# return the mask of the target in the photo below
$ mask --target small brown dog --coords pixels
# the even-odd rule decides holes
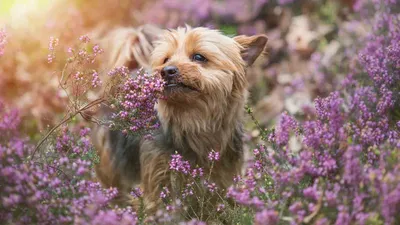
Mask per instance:
[[[93,140],[101,158],[96,170],[98,178],[104,185],[117,187],[124,191],[128,191],[137,183],[142,188],[145,207],[149,210],[155,209],[160,200],[160,191],[163,186],[169,187],[173,186],[169,170],[169,162],[173,153],[177,152],[194,165],[198,165],[206,170],[210,168],[211,163],[207,159],[208,153],[213,150],[220,152],[220,159],[214,166],[211,179],[222,189],[226,189],[232,182],[234,176],[240,174],[243,163],[242,125],[244,117],[244,108],[248,94],[245,68],[253,63],[258,56],[263,53],[268,39],[265,35],[228,37],[215,30],[187,27],[165,31],[160,40],[155,42],[155,47],[152,53],[151,62],[153,70],[159,71],[166,82],[164,93],[166,98],[160,99],[157,105],[158,116],[161,123],[161,128],[151,141],[127,136],[118,131],[110,131],[104,128],[96,129],[93,136]]]

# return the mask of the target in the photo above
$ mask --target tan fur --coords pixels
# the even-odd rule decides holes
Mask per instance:
[[[144,165],[141,174],[141,187],[143,191],[144,198],[144,202],[145,206],[148,211],[153,212],[157,208],[157,204],[160,203],[160,189],[163,187],[170,187],[171,185],[169,180],[170,176],[169,169],[169,165],[170,155],[158,150],[151,142],[144,143],[143,149],[151,149],[151,151],[144,151],[140,158],[141,164]]]
[[[157,27],[150,25],[146,25],[136,28],[117,28],[113,30],[101,40],[101,45],[104,46],[108,59],[107,58],[108,63],[106,64],[107,69],[111,69],[115,67],[125,66],[133,68],[142,67],[146,69],[150,69],[150,63],[149,61],[150,55],[153,49],[152,41],[155,40],[162,30]]]
[[[98,180],[103,184],[103,186],[109,187],[113,187],[122,188],[122,186],[120,183],[120,177],[117,170],[116,172],[112,165],[112,160],[110,156],[110,149],[107,142],[106,135],[106,130],[101,127],[95,127],[92,133],[92,143],[96,149],[100,159],[100,163],[96,165],[95,169]]]
[[[150,55],[154,48],[152,43],[162,32],[161,28],[151,25],[146,25],[135,28],[129,27],[130,28],[123,27],[115,28],[103,37],[98,37],[101,47],[104,48],[104,59],[107,63],[102,64],[101,70],[108,71],[114,68],[124,66],[128,67],[130,70],[143,68],[146,70],[151,70],[150,61]],[[114,90],[112,86],[114,85],[110,80],[110,76],[106,75],[101,77],[101,80],[107,85],[103,85],[101,91],[97,94],[103,93],[110,94]]]
[[[251,65],[254,61],[265,49],[267,38],[261,35],[252,37],[240,36],[232,38],[223,35],[218,31],[205,28],[193,28],[187,27],[169,31],[165,31],[161,39],[155,42],[155,48],[151,55],[151,67],[157,72],[168,66],[176,66],[179,70],[180,81],[186,85],[195,88],[196,90],[170,92],[165,99],[160,99],[157,105],[158,116],[160,120],[162,129],[161,134],[167,137],[171,137],[173,148],[165,146],[160,146],[163,142],[148,140],[143,141],[140,146],[140,183],[144,193],[144,201],[148,210],[153,211],[161,201],[159,197],[161,187],[166,186],[174,189],[180,182],[173,179],[169,170],[169,161],[175,149],[190,157],[191,162],[196,164],[208,171],[211,165],[207,158],[210,151],[220,151],[221,160],[215,163],[211,179],[222,189],[226,190],[232,182],[233,177],[240,173],[243,162],[243,155],[241,143],[241,129],[244,117],[244,108],[248,94],[245,67]],[[110,161],[105,154],[100,170],[100,179],[108,179],[107,173],[112,173],[107,165]],[[207,62],[197,62],[192,60],[192,54],[200,54],[207,58]],[[113,181],[102,182],[106,184],[113,184]]]

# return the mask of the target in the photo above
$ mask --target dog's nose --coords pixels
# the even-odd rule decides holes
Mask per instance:
[[[167,66],[163,68],[161,72],[161,76],[166,80],[171,80],[175,78],[175,77],[179,75],[179,71],[177,67],[175,66]]]

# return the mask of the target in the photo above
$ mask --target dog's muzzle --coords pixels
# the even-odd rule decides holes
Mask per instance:
[[[166,66],[161,70],[161,74],[162,78],[166,81],[166,86],[169,87],[175,86],[178,84],[179,74],[180,76],[178,68],[175,66]]]

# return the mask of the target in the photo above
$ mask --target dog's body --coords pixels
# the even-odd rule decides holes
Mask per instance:
[[[119,188],[123,191],[129,191],[135,183],[140,184],[147,209],[155,209],[159,201],[161,186],[174,187],[169,170],[169,163],[172,154],[176,152],[182,155],[184,159],[206,170],[210,170],[211,162],[206,158],[211,151],[220,152],[220,160],[214,164],[211,180],[217,184],[222,190],[230,186],[234,176],[239,174],[243,163],[242,125],[244,116],[244,108],[247,96],[247,81],[245,75],[245,67],[251,64],[264,50],[267,40],[266,36],[239,36],[232,38],[225,36],[214,30],[188,27],[166,32],[156,44],[151,59],[153,70],[159,71],[166,81],[164,93],[166,98],[160,99],[157,105],[158,116],[161,126],[151,140],[143,139],[127,136],[118,131],[110,131],[104,128],[100,128],[94,131],[93,141],[100,154],[100,163],[97,167],[97,176],[105,186],[114,186]]]

